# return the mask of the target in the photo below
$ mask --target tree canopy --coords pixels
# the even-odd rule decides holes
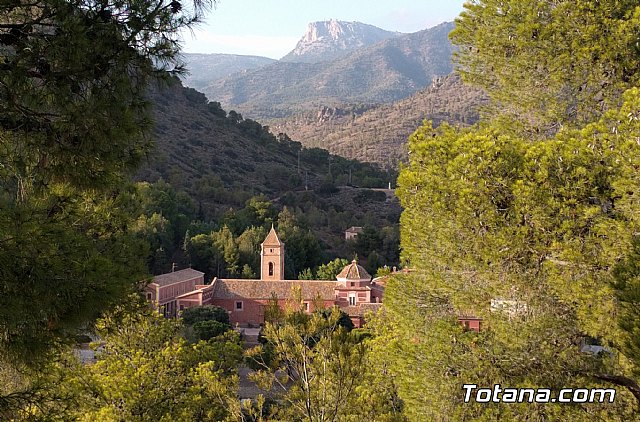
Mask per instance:
[[[344,321],[345,314],[335,307],[322,312],[306,313],[298,309],[287,310],[279,323],[267,323],[263,331],[263,344],[246,352],[247,359],[256,370],[250,377],[263,389],[275,395],[277,404],[261,411],[269,420],[356,421],[365,418],[378,421],[404,421],[401,413],[402,407],[395,393],[395,385],[387,378],[379,377],[379,359],[370,352],[370,347],[364,338],[350,329]]]
[[[456,25],[449,37],[459,48],[455,56],[463,80],[486,90],[492,101],[489,115],[506,122],[505,130],[523,131],[530,137],[541,139],[552,136],[564,127],[578,127],[595,120],[607,109],[619,107],[622,92],[639,83],[638,62],[640,51],[637,35],[640,25],[637,2],[632,0],[612,1],[587,0],[578,2],[567,0],[520,1],[516,0],[483,0],[465,3],[464,12],[455,20]]]
[[[636,2],[562,1],[523,2],[486,0],[466,3],[451,38],[459,45],[458,66],[465,80],[485,88],[493,102],[479,125],[465,129],[425,124],[409,138],[410,164],[400,172],[397,192],[404,209],[401,219],[402,260],[414,271],[391,277],[386,289],[382,323],[376,326],[374,343],[389,357],[389,368],[398,383],[398,392],[410,420],[582,420],[586,417],[619,421],[637,418],[639,393],[636,312],[638,204],[640,156],[640,92],[637,88],[639,7]],[[559,405],[547,404],[463,403],[463,383],[490,387],[496,384],[517,388],[617,387],[616,403]],[[480,332],[467,330],[460,321],[470,317],[482,318]],[[600,354],[585,345],[599,344]]]
[[[123,173],[134,167],[150,146],[150,121],[145,94],[151,81],[171,71],[180,71],[178,56],[180,31],[196,23],[211,2],[197,0],[192,7],[168,0],[80,1],[51,0],[34,2],[14,1],[0,3],[0,244],[0,308],[0,351],[2,358],[23,360],[38,357],[60,339],[116,302],[133,289],[146,273],[140,259],[147,254],[129,230],[136,206],[123,178]]]

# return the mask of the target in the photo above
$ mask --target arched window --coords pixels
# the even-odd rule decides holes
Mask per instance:
[[[268,270],[269,276],[273,276],[274,274],[274,264],[271,262],[269,262],[268,266]]]

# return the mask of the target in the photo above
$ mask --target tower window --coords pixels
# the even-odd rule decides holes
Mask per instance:
[[[270,249],[270,253],[273,253],[273,249]]]
[[[268,267],[268,272],[269,276],[273,276],[274,274],[274,264],[271,262],[269,262]]]

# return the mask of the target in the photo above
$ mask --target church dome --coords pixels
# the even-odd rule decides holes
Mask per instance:
[[[369,273],[360,265],[358,265],[357,260],[354,259],[351,263],[344,268],[337,276],[337,281],[351,281],[349,280],[358,281],[370,281],[371,277]]]

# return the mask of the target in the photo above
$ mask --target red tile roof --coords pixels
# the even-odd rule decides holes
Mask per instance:
[[[356,260],[354,259],[351,263],[344,268],[337,276],[338,279],[357,280],[370,280],[371,276],[368,273],[362,266],[358,265]]]
[[[335,300],[335,281],[306,280],[275,280],[275,281],[251,279],[215,279],[213,283],[214,289],[213,297],[217,299],[228,299],[247,298],[257,300],[266,300],[271,299],[273,292],[277,295],[278,299],[287,299],[291,298],[293,286],[299,286],[301,290],[303,300],[313,300],[318,297],[326,301]]]
[[[151,283],[154,283],[160,286],[165,286],[185,281],[194,279],[195,278],[202,277],[205,273],[203,273],[190,268],[186,269],[180,270],[160,275],[154,277]]]
[[[275,246],[279,246],[283,245],[283,242],[281,242],[273,226],[273,224],[271,228],[271,229],[262,244],[262,245]]]
[[[351,287],[349,286],[345,286],[338,284],[337,286],[336,284],[336,289],[342,291],[365,291],[372,290],[372,288],[368,286],[357,287],[355,286]]]

